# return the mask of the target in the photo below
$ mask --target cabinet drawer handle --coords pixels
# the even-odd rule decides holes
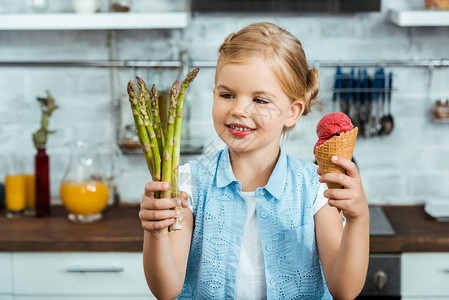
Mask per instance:
[[[449,268],[445,268],[443,269],[439,270],[444,273],[449,273]]]
[[[66,269],[67,272],[78,273],[99,273],[97,272],[116,273],[122,272],[124,271],[124,267],[120,266],[71,266]]]

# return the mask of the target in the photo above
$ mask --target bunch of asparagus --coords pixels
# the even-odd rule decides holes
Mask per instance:
[[[193,81],[199,72],[199,67],[188,73],[186,77],[180,85],[178,79],[174,82],[170,90],[169,97],[169,106],[166,126],[161,125],[161,112],[159,109],[159,101],[156,87],[153,83],[151,90],[148,90],[145,81],[136,76],[139,93],[137,93],[136,86],[133,81],[129,81],[127,88],[128,93],[137,133],[146,162],[151,175],[154,181],[170,182],[170,191],[155,194],[155,198],[179,198],[180,194],[178,184],[178,173],[180,153],[183,112],[186,91],[188,87]],[[171,231],[182,229],[182,219],[178,218],[167,230]],[[181,209],[180,206],[175,209]]]

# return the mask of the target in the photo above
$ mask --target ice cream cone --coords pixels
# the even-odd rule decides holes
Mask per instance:
[[[342,167],[338,166],[331,162],[331,157],[334,156],[343,157],[351,161],[354,149],[358,131],[358,127],[355,127],[351,130],[346,132],[342,132],[339,136],[334,136],[330,139],[319,146],[315,148],[315,158],[321,170],[322,174],[331,173],[346,173]],[[328,188],[343,188],[342,186],[336,183],[327,183]]]

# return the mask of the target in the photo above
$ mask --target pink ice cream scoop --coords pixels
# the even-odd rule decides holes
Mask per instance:
[[[327,114],[319,121],[317,125],[316,130],[318,136],[318,140],[314,147],[314,152],[317,147],[321,145],[334,136],[344,132],[351,131],[354,127],[349,117],[345,114],[341,112],[335,112]]]

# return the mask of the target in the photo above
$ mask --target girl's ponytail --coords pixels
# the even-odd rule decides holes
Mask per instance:
[[[319,89],[318,70],[315,68],[311,68],[313,69],[309,69],[307,74],[305,92],[304,91],[305,109],[303,115],[306,115],[311,112],[311,108],[315,103],[318,97]]]

